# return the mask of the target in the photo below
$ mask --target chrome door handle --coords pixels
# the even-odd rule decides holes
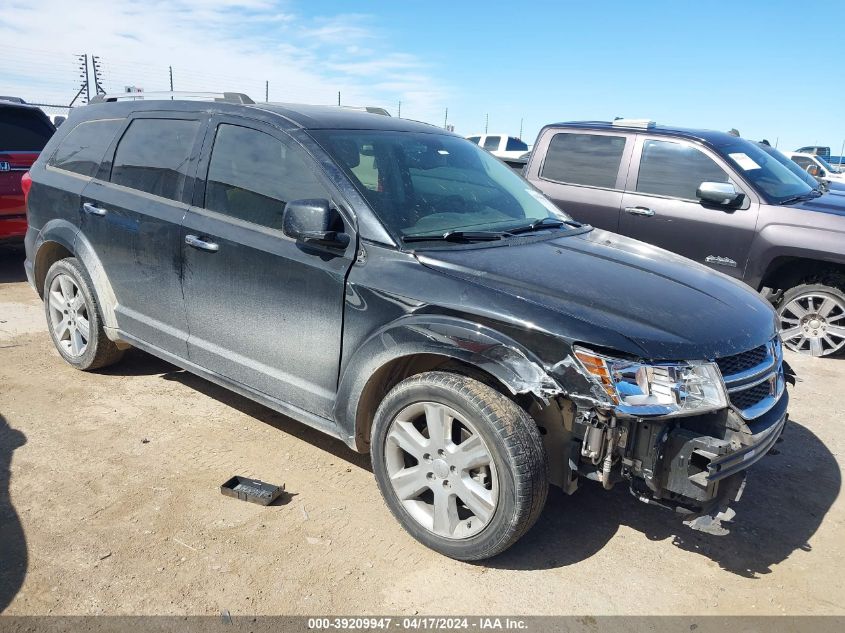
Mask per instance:
[[[631,207],[625,207],[625,211],[630,214],[643,216],[650,217],[655,215],[655,213],[652,209],[640,206],[635,206]]]
[[[216,243],[204,240],[197,236],[189,234],[185,236],[185,243],[190,246],[203,250],[211,252],[217,252],[220,246]]]
[[[87,202],[83,204],[83,210],[87,213],[91,215],[100,216],[105,216],[108,210],[93,205],[93,204]]]

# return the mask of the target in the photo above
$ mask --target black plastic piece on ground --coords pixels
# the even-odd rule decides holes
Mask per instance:
[[[280,486],[276,486],[261,481],[240,476],[234,476],[221,486],[221,494],[261,505],[268,505],[274,501],[281,495],[284,490],[284,485]]]

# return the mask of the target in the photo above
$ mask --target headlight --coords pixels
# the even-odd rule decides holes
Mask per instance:
[[[715,363],[696,361],[647,364],[604,356],[576,346],[575,355],[606,393],[618,412],[635,416],[680,415],[698,414],[721,409],[727,406],[726,392],[720,371]]]

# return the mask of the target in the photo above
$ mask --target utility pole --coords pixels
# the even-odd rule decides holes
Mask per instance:
[[[397,118],[401,118],[401,100],[399,100],[398,105],[398,111]]]
[[[265,102],[269,102],[269,80],[265,80]]]
[[[445,110],[444,125],[444,129],[447,129],[448,121],[448,107],[446,107]]]
[[[338,100],[337,105],[340,106],[341,104],[341,93],[342,92],[338,91]]]
[[[843,154],[845,154],[845,140],[843,140],[842,146],[840,151],[839,164],[840,170],[841,172],[841,168],[843,159]]]
[[[522,140],[523,130],[523,123],[524,119],[522,117],[520,120],[520,124],[519,139]]]
[[[488,130],[489,118],[489,114],[485,114],[485,135],[487,134]]]
[[[174,91],[173,80],[173,75],[172,66],[169,66],[169,75],[170,91],[172,92]]]

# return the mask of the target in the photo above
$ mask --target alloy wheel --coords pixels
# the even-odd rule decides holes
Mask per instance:
[[[498,477],[491,451],[473,423],[448,406],[433,402],[418,402],[403,409],[392,422],[387,432],[385,446],[385,462],[392,489],[410,516],[423,527],[438,536],[449,539],[467,539],[481,532],[493,518],[498,502]]]
[[[826,356],[837,352],[845,346],[845,304],[837,297],[822,293],[807,293],[794,298],[779,310],[780,316],[781,337],[784,343],[789,349],[803,354],[815,356]]]
[[[90,336],[90,327],[88,307],[84,297],[78,285],[70,275],[61,273],[54,277],[50,286],[48,300],[50,319],[50,326],[58,346],[67,355],[75,358],[83,356],[87,348]]]

